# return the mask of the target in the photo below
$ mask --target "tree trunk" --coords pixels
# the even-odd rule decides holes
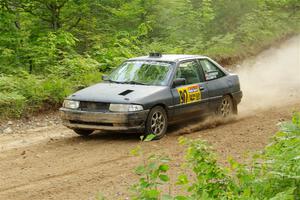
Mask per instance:
[[[61,6],[60,6],[55,3],[49,3],[51,4],[47,4],[47,8],[50,10],[51,14],[51,26],[52,26],[51,28],[55,31],[56,31],[61,28],[60,17],[60,12]]]

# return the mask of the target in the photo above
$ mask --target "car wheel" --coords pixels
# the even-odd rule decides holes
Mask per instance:
[[[79,135],[83,136],[87,136],[94,132],[94,130],[84,129],[73,129],[73,131]]]
[[[166,112],[164,108],[160,106],[158,106],[153,108],[152,108],[148,115],[145,127],[145,131],[146,135],[150,135],[151,134],[155,135],[155,138],[153,139],[161,139],[165,134],[167,130],[168,122],[168,120]]]
[[[233,110],[234,110],[233,106],[233,102],[231,97],[228,95],[227,95],[223,97],[220,105],[219,106],[218,111],[218,115],[224,118],[225,118],[229,117],[233,115]]]

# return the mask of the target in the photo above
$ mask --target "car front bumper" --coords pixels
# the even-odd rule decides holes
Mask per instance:
[[[143,131],[145,127],[145,122],[147,118],[149,110],[140,111],[136,112],[121,113],[111,112],[96,112],[84,111],[61,108],[60,111],[60,115],[64,125],[72,129],[85,129],[98,130],[121,131]]]

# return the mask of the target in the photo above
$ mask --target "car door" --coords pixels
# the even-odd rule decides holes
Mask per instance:
[[[207,84],[208,94],[209,107],[211,111],[216,111],[221,101],[222,97],[226,94],[230,93],[230,89],[231,83],[227,76],[225,72],[215,65],[214,63],[207,59],[200,59],[199,61],[201,65],[206,83]]]
[[[199,63],[196,59],[188,60],[180,62],[177,66],[176,72],[173,80],[180,79],[185,79],[185,84],[177,86],[173,86],[171,90],[173,97],[173,116],[175,121],[197,117],[198,117],[206,113],[207,105],[208,93],[207,84],[205,83],[203,74],[201,74],[201,67]]]

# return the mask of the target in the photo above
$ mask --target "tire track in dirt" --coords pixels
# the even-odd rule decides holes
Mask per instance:
[[[91,170],[95,170],[92,168],[97,168],[98,166],[103,165],[114,163],[118,161],[121,161],[125,159],[127,159],[131,156],[122,156],[124,157],[120,157],[105,161],[103,161],[95,163],[92,164],[83,168],[79,168],[75,170],[70,171],[66,171],[66,172],[53,175],[50,175],[44,178],[41,178],[33,180],[30,183],[22,184],[10,187],[0,189],[0,193],[3,192],[8,192],[11,190],[18,189],[22,189],[28,187],[32,185],[38,185],[42,183],[40,182],[48,181],[51,179],[58,179],[63,178],[67,176],[71,176],[81,171],[86,170],[86,167],[87,167]]]

